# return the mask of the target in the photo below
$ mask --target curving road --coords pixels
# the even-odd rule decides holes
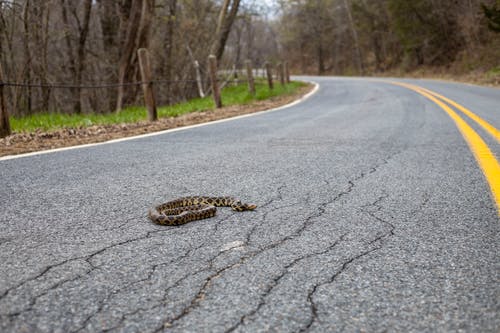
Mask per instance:
[[[0,332],[385,332],[497,332],[500,327],[500,221],[491,185],[452,119],[436,104],[415,91],[380,80],[307,77],[321,85],[314,95],[295,106],[259,115],[132,140],[39,155],[0,160]],[[156,226],[145,217],[148,207],[176,197],[195,194],[236,196],[260,207],[254,212],[236,213],[222,207],[214,218],[175,227]],[[496,128],[500,128],[500,89],[433,81],[399,80],[432,90],[463,105]],[[463,116],[496,156],[500,156],[500,143],[476,123]]]

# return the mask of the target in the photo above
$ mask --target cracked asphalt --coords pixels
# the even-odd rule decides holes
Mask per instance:
[[[471,152],[452,120],[432,102],[405,88],[363,79],[308,77],[321,85],[317,94],[292,107],[255,116],[123,142],[0,161],[0,332],[474,332],[497,332],[500,328],[500,303],[499,218],[489,187]],[[147,210],[156,204],[185,195],[231,195],[259,206],[255,211],[238,213],[221,207],[214,218],[192,222],[180,227],[157,226],[147,219]],[[500,90],[434,81],[404,80],[428,88],[460,102],[499,129],[500,125]],[[475,127],[498,157],[499,144]]]

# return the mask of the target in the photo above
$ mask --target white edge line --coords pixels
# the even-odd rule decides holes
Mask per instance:
[[[213,121],[169,129],[161,131],[144,134],[105,141],[96,143],[92,143],[65,147],[39,151],[27,153],[0,157],[0,161],[8,160],[45,154],[76,149],[78,149],[96,146],[121,142],[125,141],[138,139],[160,135],[178,131],[181,131],[204,126],[230,121],[277,111],[294,106],[304,101],[317,92],[319,88],[319,84],[316,82],[304,80],[297,80],[315,85],[314,87],[310,92],[298,99],[288,104],[267,110],[231,117]]]

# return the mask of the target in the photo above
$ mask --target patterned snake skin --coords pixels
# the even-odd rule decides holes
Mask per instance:
[[[184,197],[158,205],[149,211],[149,218],[155,223],[163,225],[176,226],[184,224],[194,220],[204,219],[215,216],[216,212],[216,206],[222,206],[231,207],[233,210],[238,211],[253,210],[258,206],[251,204],[244,204],[241,201],[231,197],[218,197],[196,196],[191,196],[189,197]]]

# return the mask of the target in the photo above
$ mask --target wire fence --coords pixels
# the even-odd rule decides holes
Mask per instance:
[[[115,88],[129,86],[139,86],[145,84],[164,84],[187,83],[197,83],[197,80],[152,80],[150,81],[142,81],[121,83],[101,84],[97,84],[93,85],[89,84],[75,85],[77,84],[66,84],[60,83],[48,84],[16,82],[12,82],[6,81],[4,82],[0,81],[0,86],[11,87],[36,88],[64,89],[94,89],[111,88]],[[232,79],[228,80],[224,79],[219,79],[216,81],[220,82],[247,83],[249,80],[236,79]]]
[[[18,82],[0,81],[0,85],[8,87],[40,88],[61,89],[91,89],[114,88],[129,86],[139,86],[143,84],[164,84],[193,83],[197,83],[197,80],[172,80],[158,79],[160,80],[141,81],[120,83],[100,84],[82,84],[80,85],[74,84],[54,83],[52,84],[32,83]],[[219,82],[246,83],[249,81],[245,79],[220,78],[216,80]]]
[[[270,89],[273,89],[273,78],[277,76],[282,84],[289,82],[289,75],[287,63],[282,63],[273,69],[268,63],[265,68],[253,69],[250,63],[246,62],[247,70],[234,68],[224,69],[211,68],[205,73],[203,80],[198,66],[196,66],[196,79],[152,79],[149,67],[149,58],[146,58],[140,66],[141,81],[117,83],[81,84],[69,83],[44,83],[22,82],[3,81],[0,70],[0,137],[10,134],[9,115],[8,104],[5,98],[5,87],[26,89],[37,88],[49,93],[38,93],[43,101],[44,105],[48,105],[52,90],[59,89],[80,90],[80,95],[72,99],[78,99],[77,104],[82,102],[82,90],[88,90],[111,89],[142,86],[142,90],[144,98],[144,103],[148,111],[148,119],[152,121],[157,120],[156,101],[154,89],[161,85],[168,85],[169,89],[183,85],[197,85],[197,94],[201,97],[213,95],[216,107],[221,107],[220,90],[228,84],[248,84],[250,93],[255,95],[254,76],[258,77],[260,72],[262,78],[267,78]],[[71,105],[76,101],[71,102],[71,97],[63,94],[59,98],[62,102]],[[87,99],[93,101],[98,100],[97,95]],[[146,50],[142,56],[150,57]],[[134,93],[137,97],[138,90]],[[15,111],[16,103],[13,108]]]
[[[164,83],[186,83],[197,82],[194,80],[151,80],[153,81],[145,82],[141,81],[135,82],[116,83],[106,84],[93,84],[95,85],[87,84],[78,85],[76,84],[66,84],[60,83],[48,84],[32,83],[4,82],[0,82],[0,85],[13,87],[36,88],[64,89],[94,89],[111,88],[115,88],[129,86],[138,86],[143,84]]]

